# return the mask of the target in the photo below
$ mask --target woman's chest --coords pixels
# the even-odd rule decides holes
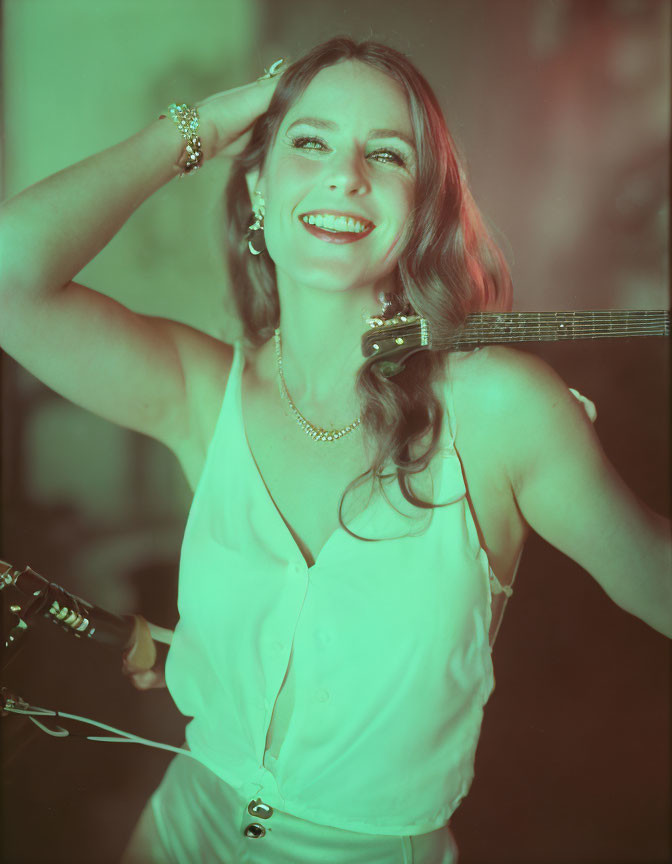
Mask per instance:
[[[361,426],[335,442],[317,442],[307,436],[278,394],[255,387],[243,377],[241,398],[240,433],[246,439],[252,494],[267,496],[269,505],[283,521],[310,567],[314,564],[321,550],[339,525],[339,507],[346,485],[369,469],[370,461],[365,451]],[[527,530],[515,502],[506,473],[486,440],[480,440],[478,419],[470,405],[455,405],[460,418],[455,443],[462,465],[470,511],[491,566],[501,583],[510,584],[515,564]],[[203,467],[208,444],[213,435],[217,416],[212,406],[221,406],[223,394],[220,382],[210,405],[201,405],[196,429],[201,429],[180,459],[193,490]],[[366,506],[372,489],[369,481],[349,492],[343,501],[342,517],[347,526]]]
[[[361,427],[354,429],[336,441],[317,441],[312,439],[297,422],[285,401],[280,398],[278,391],[266,392],[250,386],[243,396],[243,429],[251,460],[258,475],[257,493],[266,495],[291,534],[309,566],[314,564],[321,550],[339,525],[339,506],[346,487],[350,481],[367,471],[369,463],[363,448]],[[371,484],[365,484],[348,493],[343,503],[342,516],[347,525],[366,505]]]

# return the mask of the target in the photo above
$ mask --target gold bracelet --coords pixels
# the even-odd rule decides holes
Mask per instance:
[[[179,105],[172,103],[169,107],[169,112],[186,142],[185,152],[177,163],[177,167],[181,169],[180,178],[197,170],[203,164],[203,156],[201,140],[196,133],[199,128],[200,120],[196,108],[185,104]],[[167,116],[163,114],[157,119],[162,119]]]
[[[180,178],[197,170],[203,162],[202,142],[196,134],[199,127],[200,119],[196,107],[192,107],[185,104],[179,105],[172,103],[169,107],[169,112],[186,142],[185,152],[177,163],[177,167],[182,169]],[[264,75],[259,77],[257,81],[279,76],[281,72],[278,68],[285,62],[284,57],[280,59],[271,65],[270,69],[264,69]],[[167,116],[163,114],[157,119],[162,119]]]

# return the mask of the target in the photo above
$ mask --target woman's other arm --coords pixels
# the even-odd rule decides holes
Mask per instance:
[[[481,365],[487,372],[482,378],[491,403],[496,402],[502,453],[518,508],[532,529],[590,573],[615,603],[667,637],[672,639],[672,527],[669,520],[649,508],[626,484],[607,457],[584,407],[570,392],[563,380],[547,363],[534,355],[499,346],[488,350],[493,362]]]

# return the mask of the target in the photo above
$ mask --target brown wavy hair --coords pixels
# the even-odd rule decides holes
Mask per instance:
[[[263,167],[285,114],[320,70],[344,60],[356,60],[384,73],[404,89],[415,137],[418,161],[414,206],[406,226],[406,238],[395,273],[394,299],[397,311],[419,314],[429,322],[430,333],[450,337],[471,312],[512,310],[512,283],[506,260],[488,231],[471,194],[438,100],[425,78],[405,55],[390,46],[369,40],[357,42],[346,36],[337,36],[319,44],[291,64],[281,76],[266,113],[255,121],[247,147],[235,158],[226,188],[227,257],[234,299],[243,327],[243,343],[248,347],[259,347],[272,337],[281,320],[274,264],[268,254],[250,255],[247,243],[250,238],[259,248],[258,232],[247,231],[253,219],[245,173]],[[395,475],[382,473],[389,459],[395,464],[399,486],[406,501],[423,509],[445,506],[419,499],[409,487],[409,477],[425,470],[439,447],[444,410],[432,387],[445,372],[447,350],[420,350],[406,359],[403,371],[386,379],[372,358],[367,358],[357,372],[356,391],[360,399],[362,431],[373,444],[373,465],[347,485],[339,504],[339,524],[351,535],[368,541],[349,530],[342,520],[342,506],[347,493],[370,478],[378,481]],[[429,447],[414,460],[410,455],[410,447],[432,432]]]

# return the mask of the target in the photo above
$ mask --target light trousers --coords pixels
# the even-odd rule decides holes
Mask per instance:
[[[262,864],[457,864],[457,847],[448,825],[427,834],[403,836],[358,833],[310,822],[269,807],[260,798],[253,802],[242,799],[236,790],[195,759],[176,754],[142,812],[119,864]]]

